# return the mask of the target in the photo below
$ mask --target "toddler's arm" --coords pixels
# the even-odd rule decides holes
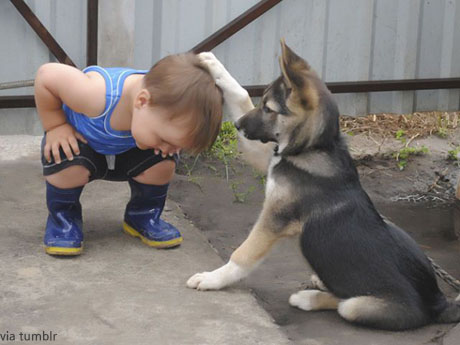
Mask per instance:
[[[104,87],[101,91],[100,83],[91,79],[81,71],[73,67],[67,65],[55,63],[49,63],[41,66],[37,72],[34,89],[37,111],[44,129],[47,133],[44,151],[45,158],[50,162],[52,154],[55,159],[56,163],[60,163],[59,149],[61,146],[69,160],[73,159],[73,153],[79,154],[77,139],[86,142],[83,136],[79,133],[66,121],[66,117],[62,109],[62,104],[65,103],[73,110],[90,116],[95,116],[102,112],[105,106]]]

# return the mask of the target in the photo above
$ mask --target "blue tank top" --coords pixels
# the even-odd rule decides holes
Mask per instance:
[[[83,70],[84,73],[92,71],[96,71],[104,77],[106,86],[106,103],[105,108],[102,114],[96,117],[90,117],[72,110],[67,105],[63,104],[63,109],[66,115],[68,122],[76,128],[85,138],[90,146],[97,152],[106,155],[113,155],[122,153],[136,146],[135,141],[131,134],[131,131],[120,131],[112,129],[110,125],[110,120],[113,112],[121,97],[124,83],[127,77],[133,74],[146,74],[147,70],[138,70],[126,68],[104,68],[97,66],[89,66]]]

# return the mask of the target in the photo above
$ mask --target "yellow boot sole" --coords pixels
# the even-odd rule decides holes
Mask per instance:
[[[151,247],[160,248],[169,248],[178,246],[183,240],[183,238],[181,237],[174,239],[166,241],[156,241],[150,240],[141,235],[139,232],[125,222],[123,222],[123,230],[128,234],[134,237],[140,238],[142,242],[146,244]]]
[[[51,247],[45,246],[45,252],[50,255],[69,256],[74,256],[79,255],[82,253],[83,247],[83,242],[81,248],[76,248],[56,247]]]

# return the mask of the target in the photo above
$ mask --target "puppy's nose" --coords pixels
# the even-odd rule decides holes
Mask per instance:
[[[240,130],[241,124],[240,120],[238,120],[234,122],[234,126],[235,126],[237,130]]]

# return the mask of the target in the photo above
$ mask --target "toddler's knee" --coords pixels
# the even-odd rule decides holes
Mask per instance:
[[[73,188],[85,185],[89,182],[90,173],[88,169],[83,166],[75,165],[64,169],[54,174],[47,176],[46,177],[47,182],[59,188],[65,189],[68,188]]]
[[[140,183],[156,185],[160,185],[165,184],[170,182],[174,175],[175,168],[176,164],[173,160],[164,160],[147,169],[135,177],[134,176],[134,180]]]

